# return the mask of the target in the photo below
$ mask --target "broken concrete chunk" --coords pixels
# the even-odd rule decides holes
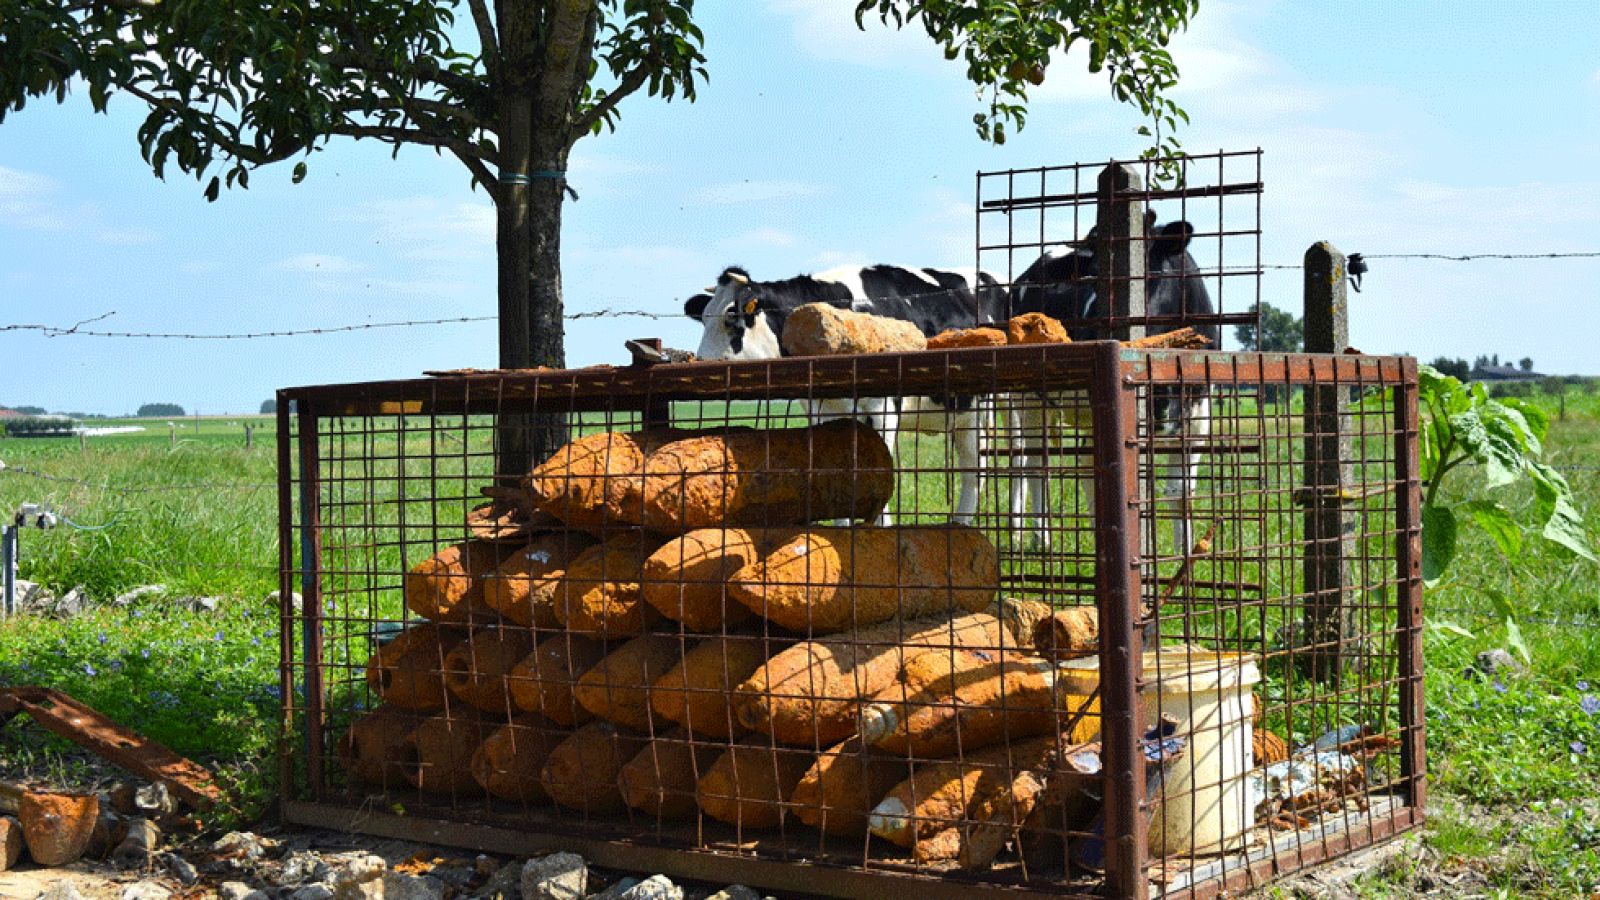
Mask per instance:
[[[14,817],[6,816],[0,818],[0,873],[16,865],[21,858],[24,848],[24,841],[21,823]]]
[[[173,893],[163,886],[150,881],[143,881],[128,886],[122,891],[119,900],[169,900]]]
[[[521,877],[522,900],[581,900],[586,896],[588,875],[586,863],[582,857],[573,853],[562,852],[530,860],[523,867]]]
[[[36,896],[34,900],[84,900],[81,894],[68,881],[57,881],[47,886],[45,890]]]

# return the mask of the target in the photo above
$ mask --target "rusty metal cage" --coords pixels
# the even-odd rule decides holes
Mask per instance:
[[[285,734],[281,776],[285,819],[503,852],[574,849],[601,865],[809,894],[876,897],[899,882],[932,897],[1028,891],[1083,896],[1212,896],[1250,886],[1395,835],[1421,823],[1424,785],[1415,361],[1400,357],[1143,351],[1098,341],[851,356],[484,374],[287,390],[279,394]],[[572,442],[536,470],[498,471],[496,450],[531,425],[561,425]],[[1320,398],[1337,395],[1340,414],[1320,415]],[[832,417],[868,415],[873,428]]]

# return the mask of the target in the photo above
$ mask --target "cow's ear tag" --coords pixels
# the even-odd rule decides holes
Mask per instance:
[[[754,316],[759,308],[759,299],[750,299],[744,304],[743,309],[745,315]]]

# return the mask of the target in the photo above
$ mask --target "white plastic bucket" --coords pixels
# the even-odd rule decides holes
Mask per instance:
[[[1253,764],[1251,706],[1252,687],[1261,680],[1254,656],[1179,645],[1145,653],[1143,661],[1143,711],[1146,728],[1153,728],[1163,714],[1177,721],[1174,735],[1186,743],[1181,757],[1166,764],[1163,779],[1153,784],[1147,800],[1152,804],[1148,852],[1155,857],[1191,852],[1215,852],[1233,848],[1254,828],[1254,814],[1246,777]],[[1095,657],[1071,661],[1063,666],[1064,688],[1075,694],[1090,694],[1099,684],[1099,659]]]

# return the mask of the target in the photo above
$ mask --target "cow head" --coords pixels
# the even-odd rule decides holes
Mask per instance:
[[[762,284],[751,280],[747,272],[739,267],[730,267],[719,276],[715,285],[685,302],[685,314],[703,323],[704,331],[696,356],[700,359],[772,359],[781,355],[779,332],[782,324],[776,320],[777,307],[762,296]]]

